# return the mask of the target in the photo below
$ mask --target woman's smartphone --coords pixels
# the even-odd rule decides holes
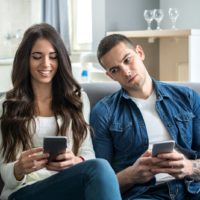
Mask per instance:
[[[50,155],[48,159],[49,162],[54,161],[55,163],[57,155],[62,153],[65,152],[65,151],[67,147],[67,137],[63,136],[46,136],[45,138],[44,136],[43,145],[44,151],[45,153],[49,153]]]
[[[167,140],[169,141],[165,141],[153,144],[152,152],[152,156],[156,156],[161,153],[169,153],[173,151],[175,145],[175,141],[173,140]]]

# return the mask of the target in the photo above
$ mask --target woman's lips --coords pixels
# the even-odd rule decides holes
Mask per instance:
[[[41,70],[39,71],[40,75],[41,75],[45,77],[47,77],[51,74],[51,70]]]

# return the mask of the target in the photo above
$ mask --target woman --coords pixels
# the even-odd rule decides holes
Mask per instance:
[[[30,200],[34,199],[41,200],[47,199],[50,200],[59,199],[76,200],[87,199],[106,200],[121,199],[115,174],[104,160],[92,159],[95,157],[89,132],[89,128],[85,120],[89,115],[89,104],[86,94],[82,92],[80,86],[73,78],[69,56],[63,43],[59,35],[52,26],[43,23],[34,25],[26,31],[17,51],[14,59],[12,77],[13,89],[6,93],[6,97],[1,103],[2,110],[1,115],[1,132],[0,136],[1,152],[1,175],[4,182],[4,188],[1,195],[1,199],[11,199]],[[65,152],[58,155],[55,161],[48,162],[49,154],[44,152],[42,145],[44,136],[67,136],[68,140],[68,147]],[[91,161],[82,161],[91,159]]]

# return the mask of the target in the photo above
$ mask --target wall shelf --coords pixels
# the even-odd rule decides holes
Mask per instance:
[[[168,29],[163,29],[159,30],[148,30],[130,31],[121,31],[111,32],[107,32],[107,35],[116,34],[114,33],[126,35],[127,37],[132,38],[147,38],[151,37],[160,38],[166,37],[164,38],[175,37],[188,37],[190,35],[200,35],[200,30],[196,29],[174,29],[176,30]]]

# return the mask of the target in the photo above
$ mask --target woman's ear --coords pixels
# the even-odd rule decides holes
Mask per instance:
[[[145,54],[142,47],[140,45],[136,45],[135,52],[136,50],[136,52],[141,58],[143,61],[145,58]]]

